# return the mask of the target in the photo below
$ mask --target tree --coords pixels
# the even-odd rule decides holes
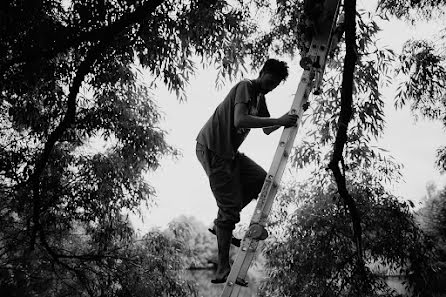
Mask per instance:
[[[423,208],[421,208],[419,212],[421,217],[424,229],[435,238],[439,239],[439,246],[445,246],[442,242],[446,237],[446,189],[436,190],[436,188],[432,188],[428,193],[429,194],[424,204]]]
[[[158,290],[154,282],[138,282],[138,288],[152,296],[165,293],[175,296],[189,296],[193,291],[178,278],[178,265],[173,265],[179,252],[168,252],[176,246],[161,236],[149,234],[145,243],[152,245],[166,246],[166,252],[138,244],[122,213],[132,211],[137,213],[140,203],[150,203],[154,191],[144,177],[145,171],[157,169],[161,156],[175,155],[176,151],[165,142],[165,132],[158,127],[159,113],[151,98],[151,87],[161,82],[184,99],[184,87],[195,70],[192,57],[201,57],[205,64],[221,66],[221,76],[234,71],[227,64],[237,65],[242,62],[241,40],[254,29],[249,22],[247,6],[243,3],[231,6],[224,1],[208,1],[196,0],[185,3],[176,0],[136,1],[70,1],[44,0],[40,1],[9,1],[1,5],[0,82],[0,159],[1,199],[0,224],[7,227],[0,232],[0,266],[7,279],[1,284],[13,294],[61,294],[75,288],[79,295],[97,296],[101,295],[118,296],[136,285],[135,280],[121,278],[117,272],[141,276],[152,261],[160,274],[158,278],[167,291]],[[140,67],[146,68],[154,80],[141,82]],[[88,146],[96,141],[105,143],[104,150],[94,151]],[[118,287],[104,291],[100,284],[112,284]],[[157,263],[157,256],[170,258]],[[174,275],[163,273],[170,270]],[[154,254],[140,256],[146,252]]]
[[[208,264],[216,264],[217,252],[216,239],[207,229],[205,225],[193,217],[180,216],[180,217],[175,218],[168,224],[167,235],[181,243],[185,248],[188,251],[186,260],[186,264],[189,269],[198,269],[215,268]]]
[[[383,134],[384,121],[383,102],[380,90],[391,82],[395,55],[391,50],[376,47],[375,36],[380,29],[371,13],[363,12],[356,13],[355,1],[346,1],[344,5],[346,22],[345,45],[333,53],[333,57],[326,70],[325,86],[321,97],[316,97],[311,104],[312,109],[305,123],[311,125],[301,144],[295,148],[293,159],[295,167],[314,167],[311,185],[320,189],[320,194],[308,194],[315,204],[333,194],[329,189],[333,182],[325,169],[329,168],[334,174],[337,190],[349,212],[352,221],[353,231],[349,238],[356,246],[357,263],[346,269],[350,271],[338,280],[329,273],[336,273],[332,266],[326,270],[313,259],[305,263],[307,269],[314,269],[311,280],[306,279],[310,285],[307,291],[298,291],[309,296],[325,293],[316,289],[324,282],[332,278],[335,287],[343,283],[348,284],[346,291],[339,291],[345,295],[354,294],[369,296],[376,294],[386,286],[377,285],[374,274],[366,267],[371,259],[365,243],[369,240],[367,232],[377,233],[373,226],[365,226],[377,204],[371,203],[366,204],[361,200],[360,189],[355,185],[355,181],[366,182],[372,193],[379,193],[382,197],[373,198],[382,201],[390,200],[385,206],[399,213],[404,219],[396,223],[414,238],[410,244],[418,258],[409,260],[408,253],[399,255],[403,261],[391,259],[404,268],[411,263],[413,271],[407,276],[417,295],[429,286],[424,277],[414,277],[426,274],[429,275],[433,269],[428,238],[424,237],[423,232],[414,225],[412,214],[401,204],[388,205],[398,200],[383,189],[381,183],[393,183],[400,178],[399,169],[401,165],[395,162],[387,152],[371,145],[372,141],[379,138]],[[272,50],[282,54],[294,54],[294,44],[305,44],[301,14],[305,12],[304,1],[293,3],[286,1],[280,1],[274,16],[271,30],[265,34],[262,40],[268,41]],[[279,264],[274,262],[274,258],[280,255],[273,246],[271,255],[267,258],[273,263],[269,271],[274,280],[267,282],[266,294],[283,294],[288,293],[290,297],[304,285],[298,280],[294,282],[302,286],[292,287],[292,280],[301,277],[298,272],[305,268],[292,260],[285,260]],[[291,248],[295,242],[291,230],[283,245],[286,256],[290,259],[313,253],[316,248],[312,245],[303,246],[301,250]],[[442,70],[435,66],[431,70],[436,79],[426,82],[421,76],[417,82],[425,86],[438,83]],[[300,230],[298,225],[305,225],[308,217],[304,216],[302,220],[295,221],[294,230]],[[318,238],[309,231],[309,241]],[[350,255],[352,248],[351,244],[346,244]],[[387,241],[388,247],[399,244]],[[433,89],[443,91],[441,84]],[[284,269],[289,273],[287,277],[282,273]],[[324,221],[335,224],[335,219]],[[308,212],[319,213],[310,209],[304,209]],[[345,61],[341,60],[345,53]],[[311,284],[315,285],[312,292]],[[337,251],[336,257],[341,256]]]
[[[432,288],[427,280],[431,280],[434,274],[436,256],[432,247],[433,243],[424,234],[417,224],[410,203],[401,201],[387,191],[384,187],[377,184],[375,178],[364,171],[362,175],[348,176],[348,189],[356,203],[361,218],[363,250],[366,278],[357,272],[356,251],[352,247],[351,232],[348,209],[337,191],[337,186],[332,182],[326,187],[317,187],[312,183],[301,184],[284,190],[278,197],[280,202],[275,213],[275,233],[280,235],[278,240],[270,244],[266,249],[268,278],[262,285],[263,296],[397,296],[396,292],[389,287],[385,280],[388,273],[407,276],[408,287],[421,296],[430,296]],[[290,213],[286,209],[296,209]]]
[[[349,209],[352,221],[354,238],[352,239],[356,243],[358,272],[363,274],[364,268],[361,238],[361,219],[357,210],[356,203],[347,190],[346,177],[346,168],[352,168],[344,156],[353,153],[352,159],[360,158],[359,165],[364,166],[366,162],[370,163],[370,155],[376,154],[368,147],[371,140],[370,134],[377,138],[382,131],[383,123],[382,110],[383,106],[379,90],[381,86],[389,81],[389,65],[393,58],[393,52],[385,49],[378,49],[373,38],[379,29],[376,23],[368,13],[362,13],[356,22],[356,1],[345,1],[344,5],[345,23],[345,47],[331,53],[333,61],[327,64],[327,72],[326,85],[321,100],[317,99],[312,122],[311,141],[304,141],[304,145],[296,149],[295,160],[303,160],[301,165],[306,164],[305,160],[317,162],[318,172],[323,167],[328,168],[332,171],[342,197]],[[305,13],[305,0],[297,4],[284,1],[278,5],[274,26],[269,35],[272,44],[278,40],[282,40],[278,48],[278,52],[293,54],[292,44],[302,44],[302,38],[306,38],[303,22],[306,17],[296,17]],[[289,38],[283,39],[286,28],[297,28]],[[321,165],[320,160],[326,160],[329,155],[331,160]],[[325,153],[315,154],[315,148]],[[327,155],[327,147],[334,146]],[[384,77],[383,81],[378,80],[380,74]],[[357,63],[360,70],[354,71]],[[360,115],[353,118],[354,112]],[[360,32],[356,34],[356,25]],[[357,103],[352,99],[354,94]],[[341,58],[345,53],[345,59]],[[342,83],[340,80],[342,74]]]
[[[444,285],[446,268],[446,223],[446,188],[437,190],[432,183],[429,187],[427,199],[421,209],[417,211],[418,216],[421,226],[428,236],[430,236],[435,243],[435,247],[438,254],[437,262],[438,270],[436,275],[434,284],[438,291],[444,293],[446,289]]]

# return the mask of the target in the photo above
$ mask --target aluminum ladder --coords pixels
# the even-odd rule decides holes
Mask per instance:
[[[301,123],[303,112],[303,106],[308,100],[311,90],[315,88],[315,94],[320,93],[320,87],[322,82],[322,78],[329,51],[335,47],[339,36],[334,37],[340,8],[340,0],[322,0],[318,3],[323,6],[323,13],[319,15],[313,25],[313,36],[307,53],[300,63],[304,70],[302,75],[289,113],[298,115],[299,116],[296,126],[284,129],[283,131],[270,168],[259,195],[257,204],[248,229],[241,243],[239,250],[224,287],[221,297],[237,297],[242,287],[236,283],[236,279],[245,279],[249,268],[255,256],[261,241],[267,238],[268,234],[265,228],[270,211],[276,194],[291,150],[298,130]]]

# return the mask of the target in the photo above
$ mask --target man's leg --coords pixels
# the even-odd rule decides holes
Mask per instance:
[[[227,277],[230,271],[229,254],[232,235],[233,230],[240,219],[240,213],[242,202],[242,188],[240,182],[240,174],[239,168],[233,160],[226,160],[219,157],[211,152],[210,162],[211,168],[211,172],[209,178],[212,191],[216,199],[219,210],[215,222],[218,247],[218,266],[216,274],[216,279],[212,282],[220,282]]]
[[[267,174],[265,170],[251,159],[243,154],[238,154],[237,157],[239,163],[240,173],[240,180],[242,187],[242,209],[253,200],[257,198],[262,188],[265,179]]]
[[[220,283],[224,282],[231,269],[230,264],[230,259],[229,255],[232,235],[232,230],[216,226],[216,230],[218,250],[218,254],[217,269],[215,277],[216,278],[211,280],[212,283]]]
[[[197,143],[197,150],[196,148],[197,157],[209,177],[211,188],[216,199],[219,208],[217,218],[214,223],[218,244],[218,259],[216,277],[212,282],[217,283],[225,282],[226,278],[230,271],[229,255],[232,231],[235,227],[235,224],[239,222],[239,217],[242,204],[242,194],[239,176],[239,168],[233,160],[227,160],[221,159],[202,145]],[[237,280],[237,284],[243,286],[247,286],[246,282],[242,280]]]

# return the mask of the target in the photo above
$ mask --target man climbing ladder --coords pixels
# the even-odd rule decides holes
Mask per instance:
[[[282,126],[290,127],[296,124],[297,116],[287,113],[279,118],[271,118],[267,108],[264,95],[276,88],[288,75],[288,68],[285,62],[269,59],[265,63],[258,77],[252,80],[243,80],[235,85],[198,134],[196,150],[197,156],[209,178],[211,188],[217,202],[218,210],[217,217],[214,222],[214,228],[209,230],[217,235],[218,251],[218,265],[215,278],[210,282],[217,283],[225,283],[230,272],[229,253],[231,241],[239,245],[236,239],[232,237],[232,232],[240,218],[240,211],[253,199],[257,198],[266,175],[266,171],[248,157],[238,152],[239,147],[245,139],[251,128],[263,128],[266,135]],[[246,282],[240,279],[236,283],[242,286],[247,286]]]
[[[286,126],[283,132],[270,169],[267,174],[260,193],[255,211],[250,223],[249,229],[241,243],[239,252],[227,278],[221,297],[237,297],[241,287],[246,285],[245,279],[250,265],[254,257],[260,241],[267,237],[266,224],[281,178],[299,126],[299,120],[296,125]],[[305,48],[301,49],[303,57],[301,65],[305,70],[301,78],[289,115],[298,115],[297,120],[301,118],[311,90],[315,89],[315,94],[320,94],[322,79],[326,61],[329,51],[336,47],[339,36],[333,36],[340,33],[336,28],[341,0],[316,0],[305,2],[305,10],[316,9],[320,12],[314,14],[314,18],[307,21],[306,36],[312,39]],[[306,11],[307,15],[312,11]]]

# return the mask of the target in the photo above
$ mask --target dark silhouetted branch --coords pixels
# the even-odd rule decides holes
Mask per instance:
[[[41,176],[47,164],[53,149],[58,140],[62,137],[63,133],[74,124],[76,111],[76,98],[85,76],[89,73],[91,67],[99,56],[102,49],[103,49],[102,42],[89,51],[77,70],[77,72],[70,87],[67,102],[67,109],[65,115],[59,124],[49,136],[45,144],[42,152],[36,163],[34,171],[30,178],[33,196],[33,218],[32,216],[33,226],[30,249],[33,249],[35,242],[37,230],[41,229],[40,222],[41,208],[40,185]]]
[[[127,29],[128,27],[141,21],[153,12],[162,2],[162,0],[155,0],[147,2],[133,12],[123,16],[121,19],[110,25],[103,28],[81,34],[72,40],[67,41],[67,45],[63,47],[67,49],[79,42],[86,40],[96,40],[99,42],[89,50],[84,59],[80,64],[69,90],[66,113],[60,123],[49,136],[45,144],[42,152],[36,163],[34,171],[30,178],[33,198],[33,203],[32,218],[33,226],[31,231],[30,250],[34,248],[37,232],[44,232],[41,225],[41,205],[40,184],[41,176],[48,162],[55,145],[63,135],[66,130],[73,126],[75,121],[76,109],[76,99],[85,76],[89,73],[91,68],[106,48],[115,38],[121,32]],[[57,51],[63,50],[61,46]],[[56,50],[53,54],[57,54]]]
[[[358,263],[363,266],[363,258],[361,220],[360,215],[354,200],[347,189],[343,156],[344,148],[347,141],[347,136],[348,126],[353,114],[352,104],[353,102],[353,86],[354,72],[357,59],[356,40],[356,0],[345,0],[344,4],[345,14],[345,30],[346,52],[344,63],[344,68],[341,95],[341,108],[338,123],[338,130],[336,136],[332,157],[328,167],[332,172],[340,195],[349,210],[353,226],[353,230],[357,251]],[[342,165],[344,172],[341,171],[340,165]]]

